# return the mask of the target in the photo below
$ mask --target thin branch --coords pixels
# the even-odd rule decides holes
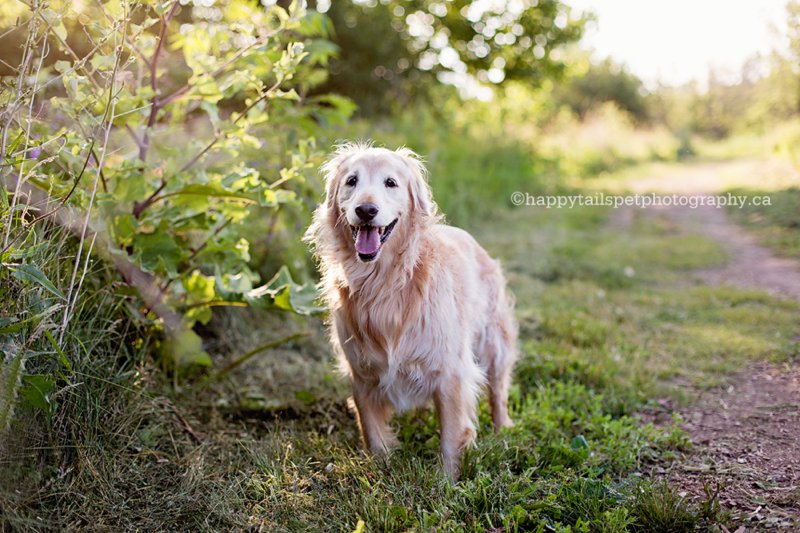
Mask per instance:
[[[61,37],[47,20],[41,12],[37,12],[39,18],[44,22],[48,29],[48,32],[55,36],[61,45],[72,57],[76,64],[85,65],[86,63],[86,58],[81,59],[69,45],[66,40]],[[87,69],[83,69],[92,85],[93,84],[96,89],[101,89],[101,85],[93,78],[93,73]],[[102,42],[97,44],[101,44],[105,41],[100,41]],[[95,47],[96,50],[99,47]]]
[[[218,381],[230,372],[253,357],[264,351],[281,345],[296,339],[308,336],[310,332],[299,332],[267,343],[253,349],[240,356],[220,370],[206,379],[209,381]]]
[[[75,292],[75,298],[72,299],[72,303],[68,305],[68,313],[70,317],[74,312],[75,306],[78,298],[77,297],[81,289],[88,270],[89,262],[97,237],[97,233],[94,233],[87,252],[86,255],[83,271],[78,284],[77,288]]]
[[[226,70],[232,64],[247,53],[253,48],[264,44],[281,30],[281,26],[241,49],[230,57],[215,69],[211,71],[200,73],[190,82],[188,82],[181,87],[159,101],[162,107],[168,104],[187,93],[194,87],[199,85],[198,81],[205,77],[209,77],[214,78]]]
[[[35,100],[35,91],[41,69],[44,59],[47,54],[47,39],[42,37],[42,48],[38,64],[33,77],[33,90],[28,107],[28,112],[23,153],[25,154],[19,166],[19,172],[15,189],[15,193],[9,213],[9,221],[4,238],[3,244],[4,248],[7,246],[10,233],[12,217],[14,216],[14,208],[17,204],[19,195],[19,189],[26,176],[23,175],[30,139],[31,127],[33,115],[33,107]],[[35,26],[33,31],[35,32]]]
[[[240,120],[246,116],[249,111],[259,103],[269,97],[280,85],[284,81],[281,77],[275,84],[265,91],[242,111],[232,122],[233,125],[237,124]],[[217,133],[207,146],[205,147],[197,154],[185,164],[181,168],[178,173],[183,172],[189,169],[223,137],[220,133]]]
[[[126,124],[125,126],[126,130],[139,149],[140,153],[144,145],[142,139],[140,139],[136,133],[130,125]]]
[[[150,80],[153,93],[150,112],[142,139],[139,152],[139,157],[142,161],[146,161],[147,155],[149,148],[149,131],[155,124],[157,117],[159,111],[163,106],[158,96],[158,79],[157,75],[158,63],[169,23],[179,6],[179,1],[175,0],[167,14],[161,20],[161,26],[159,32],[158,41],[152,58],[149,63],[150,71]]]
[[[162,199],[159,195],[165,188],[168,180],[164,178],[154,192],[150,195],[142,202],[135,202],[132,213],[137,220],[145,210]],[[221,133],[217,132],[208,144],[179,169],[178,173],[185,172],[195,165],[201,158],[224,137]],[[281,78],[249,105],[233,120],[232,124],[237,124],[256,105],[267,98],[272,92],[278,88],[283,81]]]
[[[213,238],[217,237],[222,230],[231,223],[232,219],[228,218],[214,231],[212,235],[208,238],[190,254],[186,261],[188,263],[195,259],[200,252],[205,249],[208,244]]]
[[[33,224],[44,218],[48,218],[57,210],[64,206],[76,189],[81,181],[87,167],[90,159],[93,155],[93,150],[95,139],[92,139],[86,158],[79,174],[75,179],[69,192],[60,200],[59,205],[52,210],[36,217],[30,222]]]
[[[124,43],[137,54],[137,57],[141,58],[150,69],[150,61],[146,58],[144,54],[141,50],[130,37],[126,36],[124,40]],[[96,4],[103,14],[107,21],[113,23],[114,19],[107,11],[101,0],[95,0]]]
[[[191,262],[208,244],[214,237],[218,236],[221,231],[233,220],[227,218],[226,221],[222,224],[197,248],[190,255],[185,262],[185,266],[178,271],[179,275],[185,273],[191,266]],[[176,278],[170,278],[161,286],[159,287],[158,296],[160,299],[165,294],[167,290]]]

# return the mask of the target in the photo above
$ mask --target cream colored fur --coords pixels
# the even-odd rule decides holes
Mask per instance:
[[[454,479],[459,476],[462,453],[475,437],[476,401],[481,388],[487,386],[495,429],[513,425],[507,411],[507,397],[513,364],[517,356],[517,328],[513,316],[513,305],[500,267],[466,231],[442,224],[426,180],[426,169],[418,157],[408,149],[393,151],[350,142],[339,147],[323,167],[326,183],[326,200],[317,209],[306,237],[313,245],[321,267],[323,294],[331,314],[331,341],[343,369],[351,380],[359,425],[365,445],[375,454],[386,454],[397,442],[389,423],[392,413],[421,406],[433,400],[440,420],[441,452],[445,469]],[[368,201],[380,208],[373,224],[384,227],[396,219],[396,225],[372,262],[363,262],[355,251],[352,227],[359,223],[353,208]],[[346,184],[355,175],[358,184]],[[396,187],[386,186],[388,177]]]

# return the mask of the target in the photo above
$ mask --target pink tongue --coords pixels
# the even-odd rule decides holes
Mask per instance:
[[[373,227],[367,228],[363,227],[358,230],[357,237],[355,243],[355,247],[358,253],[368,255],[376,253],[380,246],[380,240],[377,228]]]

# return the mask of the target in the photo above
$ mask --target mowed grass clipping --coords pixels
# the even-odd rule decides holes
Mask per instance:
[[[726,260],[719,246],[652,219],[639,220],[621,232],[608,211],[596,209],[549,210],[519,208],[500,213],[492,220],[471,221],[469,230],[503,261],[516,297],[522,350],[510,401],[516,427],[493,435],[485,403],[481,404],[479,437],[465,458],[463,480],[450,484],[439,467],[437,421],[431,410],[405,414],[394,421],[403,445],[387,462],[375,460],[361,450],[355,422],[346,406],[347,386],[335,373],[320,323],[249,318],[245,328],[232,327],[245,317],[227,316],[230,338],[219,338],[219,350],[235,343],[237,351],[302,328],[313,334],[242,366],[218,384],[165,393],[158,374],[141,367],[138,380],[150,394],[129,394],[124,401],[95,406],[102,420],[71,454],[68,470],[43,473],[48,482],[3,499],[5,524],[20,528],[207,530],[251,528],[269,531],[387,531],[427,530],[450,531],[692,531],[726,519],[714,501],[693,506],[677,494],[678,490],[646,476],[655,461],[667,461],[690,443],[677,424],[657,428],[638,419],[637,411],[665,394],[684,399],[691,386],[711,386],[754,359],[786,360],[799,353],[791,332],[796,330],[800,306],[749,291],[692,284],[690,271]]]

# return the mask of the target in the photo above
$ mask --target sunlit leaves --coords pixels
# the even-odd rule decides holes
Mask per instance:
[[[318,192],[305,178],[314,175],[321,159],[312,136],[328,124],[344,121],[354,110],[352,102],[339,97],[305,97],[309,89],[327,78],[325,67],[337,48],[325,39],[332,29],[325,16],[305,10],[304,2],[266,6],[246,0],[177,3],[173,0],[120,1],[78,3],[53,0],[42,12],[42,31],[53,48],[39,78],[49,87],[30,129],[36,155],[32,158],[19,140],[26,138],[16,123],[9,132],[7,161],[16,169],[25,164],[26,182],[41,188],[81,214],[91,206],[90,227],[101,235],[94,251],[135,265],[152,284],[160,304],[181,316],[181,327],[168,333],[163,352],[177,368],[211,364],[200,339],[189,329],[196,322],[208,322],[216,305],[252,305],[303,313],[315,312],[313,284],[297,285],[285,269],[254,294],[260,278],[250,266],[250,238],[261,238],[251,216],[271,217],[271,225],[264,224],[263,234],[273,231],[285,209]],[[12,274],[23,282],[53,293],[54,286],[44,277],[22,264]],[[139,311],[160,325],[163,318],[149,303]],[[102,138],[110,123],[109,145],[103,154]]]
[[[268,283],[245,294],[243,299],[254,306],[269,308],[273,307],[281,310],[304,314],[320,313],[324,310],[317,298],[318,294],[313,284],[309,283],[298,285],[292,278],[287,268],[283,266],[276,275]]]

